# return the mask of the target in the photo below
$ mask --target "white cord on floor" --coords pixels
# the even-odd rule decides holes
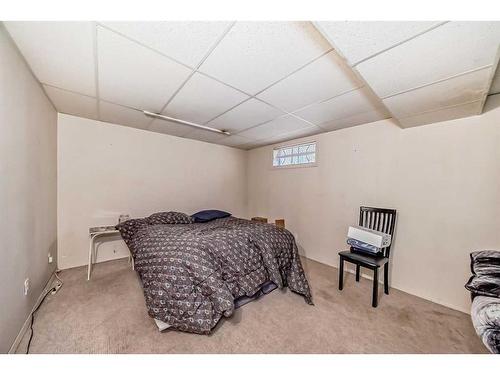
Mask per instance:
[[[54,275],[57,280],[56,285],[49,289],[43,297],[39,304],[34,308],[31,314],[30,335],[27,346],[26,353],[27,354],[29,354],[29,351],[34,332],[33,330],[34,318],[35,314],[43,303],[46,297],[50,294],[54,295],[55,294],[56,294],[63,284],[63,281],[58,277],[58,273],[61,271],[57,269],[54,273]]]

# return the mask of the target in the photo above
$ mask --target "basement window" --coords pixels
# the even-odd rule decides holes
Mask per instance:
[[[280,168],[286,167],[309,166],[316,166],[316,153],[317,149],[315,141],[299,144],[282,146],[278,147],[273,150],[273,167]]]

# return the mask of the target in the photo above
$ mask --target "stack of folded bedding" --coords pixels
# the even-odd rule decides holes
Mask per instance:
[[[481,251],[477,251],[470,254],[471,260],[471,270],[473,274],[479,276],[488,275],[498,277],[500,277],[500,251],[488,250]]]
[[[365,252],[367,253],[376,255],[382,252],[383,248],[389,246],[391,242],[391,236],[385,233],[373,230],[360,226],[353,226],[349,228],[348,233],[347,244],[357,251]]]
[[[471,261],[471,270],[473,274],[465,286],[474,296],[479,295],[500,298],[500,251],[484,250],[471,253],[470,255]]]
[[[500,251],[485,250],[471,253],[471,270],[473,275],[464,287],[472,293],[473,301],[471,315],[474,327],[485,345],[492,353],[500,353]]]

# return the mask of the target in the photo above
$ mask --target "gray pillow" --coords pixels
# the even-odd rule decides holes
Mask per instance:
[[[183,213],[170,211],[168,212],[159,212],[151,215],[146,219],[150,225],[167,224],[190,224],[194,222],[194,219]]]

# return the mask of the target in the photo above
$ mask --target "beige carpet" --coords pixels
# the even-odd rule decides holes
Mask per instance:
[[[487,353],[475,333],[468,315],[444,307],[393,289],[388,296],[381,293],[379,308],[371,308],[371,281],[363,279],[357,285],[352,274],[346,274],[344,291],[337,291],[337,269],[309,260],[303,261],[313,292],[315,306],[306,305],[302,297],[288,291],[276,291],[237,310],[231,318],[222,320],[211,334],[207,336],[172,331],[158,332],[156,325],[147,313],[141,288],[136,273],[131,270],[125,259],[96,265],[90,282],[86,281],[86,267],[81,267],[60,272],[64,285],[57,295],[48,297],[36,316],[31,353]],[[25,336],[17,352],[24,352],[27,341]]]

